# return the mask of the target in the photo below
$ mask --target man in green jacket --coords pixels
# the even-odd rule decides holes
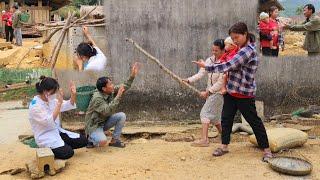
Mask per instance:
[[[16,45],[18,46],[22,46],[22,28],[21,30],[23,23],[22,25],[21,18],[21,10],[20,12],[19,7],[17,4],[12,7],[13,11],[14,15],[13,13],[12,20],[12,26],[14,30],[14,34],[16,41]]]
[[[308,51],[308,56],[315,56],[320,55],[320,17],[315,14],[315,8],[312,4],[308,4],[306,5],[305,5],[303,10],[304,12],[304,16],[306,17],[306,21],[301,24],[297,25],[287,26],[290,30],[295,31],[304,31],[306,32],[305,41],[303,47],[304,50]]]
[[[104,146],[108,144],[108,142],[106,134],[108,134],[108,130],[113,127],[115,127],[109,146],[120,147],[122,148],[126,146],[121,142],[120,137],[126,118],[125,113],[121,112],[116,113],[119,103],[124,92],[130,88],[133,81],[139,70],[137,62],[135,63],[131,70],[131,74],[127,82],[119,86],[114,86],[110,78],[106,77],[100,77],[97,81],[96,86],[98,91],[94,93],[89,105],[85,118],[85,129],[90,145],[87,147],[100,146]]]

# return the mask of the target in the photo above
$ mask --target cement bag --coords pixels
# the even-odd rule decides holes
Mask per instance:
[[[296,147],[301,146],[306,143],[308,139],[308,135],[304,132],[296,129],[288,128],[277,128],[273,129],[267,130],[267,132],[269,143],[270,148],[272,152],[277,152],[283,149]],[[258,145],[256,140],[255,135],[251,135],[250,138],[250,142],[256,145]]]

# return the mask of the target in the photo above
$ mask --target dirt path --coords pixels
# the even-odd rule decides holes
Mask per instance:
[[[312,162],[314,167],[313,172],[310,176],[298,178],[279,174],[270,169],[267,164],[261,161],[262,152],[250,144],[247,140],[247,136],[242,136],[238,134],[233,136],[233,141],[230,147],[231,153],[219,158],[215,158],[211,156],[212,150],[218,146],[218,139],[207,148],[199,148],[191,147],[189,142],[168,142],[158,137],[154,139],[146,139],[140,138],[129,141],[126,148],[122,149],[113,148],[109,147],[90,149],[83,148],[75,151],[75,156],[68,161],[68,165],[62,173],[52,177],[46,177],[50,179],[157,179],[259,179],[320,179],[320,139],[310,140],[305,146],[294,151],[302,154]],[[18,102],[7,102],[0,105],[0,137],[7,140],[0,142],[0,172],[13,168],[20,167],[24,167],[25,163],[31,160],[35,157],[35,150],[17,141],[17,136],[20,134],[30,133],[30,127],[27,120],[28,118],[26,110],[6,110],[7,108],[17,106]],[[154,132],[175,132],[175,128],[178,133],[188,132],[197,134],[199,125],[172,126],[167,128],[163,126],[149,128],[145,126],[143,130],[150,130]],[[4,175],[0,175],[0,179],[28,179],[27,173],[22,173],[16,176]],[[140,130],[135,126],[125,128],[127,133],[134,133]]]
[[[18,135],[23,134],[30,134],[31,132],[30,125],[28,119],[28,110],[26,109],[8,110],[10,109],[23,106],[21,101],[13,101],[11,102],[2,102],[0,106],[0,145],[3,144],[7,144],[13,142],[17,142],[18,140]]]

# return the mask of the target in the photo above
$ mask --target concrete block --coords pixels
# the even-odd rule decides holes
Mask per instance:
[[[46,167],[48,166],[49,173],[50,175],[54,175],[56,173],[54,168],[55,166],[54,155],[51,149],[49,148],[38,148],[36,151],[36,157],[37,167],[40,172],[44,172]]]

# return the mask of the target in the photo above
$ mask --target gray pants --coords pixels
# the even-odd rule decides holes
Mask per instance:
[[[22,32],[21,28],[15,28],[14,31],[14,35],[16,40],[16,44],[19,46],[22,46]]]

